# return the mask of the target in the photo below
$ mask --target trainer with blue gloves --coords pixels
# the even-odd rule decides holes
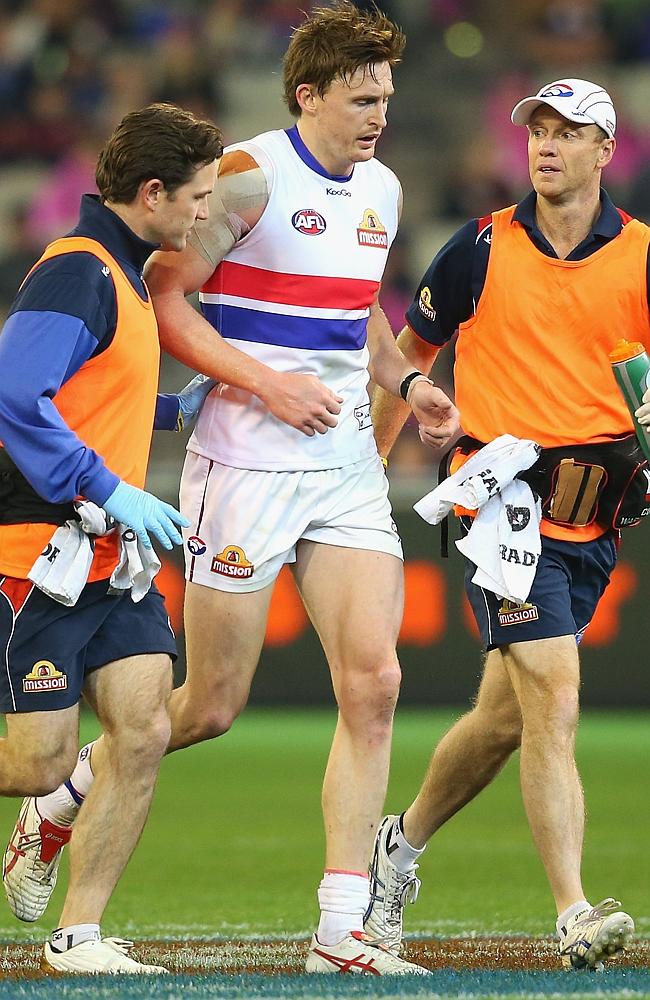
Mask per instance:
[[[180,428],[195,416],[215,381],[199,376],[177,395],[157,396],[160,352],[155,313],[141,272],[148,257],[157,248],[181,251],[196,220],[206,218],[223,145],[218,128],[173,105],[157,104],[125,116],[100,154],[95,175],[100,195],[83,197],[79,222],[71,233],[49,245],[21,284],[0,336],[0,651],[0,710],[6,713],[7,737],[0,740],[0,795],[25,797],[3,862],[3,881],[11,909],[20,920],[34,921],[42,914],[57,876],[57,853],[72,835],[43,799],[64,781],[80,804],[87,791],[78,763],[94,775],[99,791],[88,799],[72,839],[69,889],[58,925],[43,948],[42,969],[58,973],[164,973],[165,969],[136,962],[129,954],[129,942],[102,936],[100,924],[104,909],[140,837],[170,733],[169,705],[175,644],[162,597],[154,586],[134,593],[111,586],[111,579],[133,548],[127,531],[82,536],[83,546],[68,545],[80,536],[74,501],[83,497],[135,532],[143,545],[150,548],[152,535],[167,549],[182,541],[178,528],[188,523],[175,508],[144,490],[153,426]],[[110,736],[103,747],[78,753],[79,705],[82,694]],[[61,603],[34,570],[45,559],[65,575],[75,574],[75,602]]]
[[[182,545],[182,539],[175,525],[187,526],[188,522],[175,508],[149,493],[122,481],[118,483],[113,492],[103,504],[104,510],[118,521],[132,528],[146,547],[151,547],[148,531],[152,533],[166,549],[171,549],[173,543]],[[215,379],[199,374],[177,394],[159,394],[157,400],[154,429],[174,429],[180,432],[195,421],[208,394],[217,383]]]

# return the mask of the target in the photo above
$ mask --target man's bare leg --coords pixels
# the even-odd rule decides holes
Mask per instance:
[[[168,707],[172,678],[169,656],[162,654],[128,658],[108,665],[92,673],[86,682],[87,696],[95,708],[104,731],[104,753],[97,756],[95,780],[75,824],[70,844],[70,881],[59,924],[63,927],[80,924],[99,924],[106,905],[138,841],[150,807],[160,763],[168,743],[170,730]]]
[[[244,593],[226,592],[187,582],[184,613],[187,659],[187,674],[184,684],[173,692],[170,705],[172,728],[169,752],[221,735],[227,731],[245,706],[264,640],[269,606],[273,590],[273,584],[259,591]]]
[[[403,829],[406,840],[416,849],[422,849],[436,830],[470,801],[491,782],[520,743],[522,722],[518,702],[500,650],[496,649],[487,653],[482,681],[473,709],[461,717],[441,739],[434,751],[422,786],[416,798],[403,816]]]
[[[575,759],[575,741],[579,715],[579,688],[580,678],[577,646],[573,635],[512,644],[504,650],[504,660],[520,703],[523,720],[520,767],[522,795],[532,834],[546,872],[559,913],[585,897],[581,881],[581,865],[584,828],[584,797]]]
[[[301,594],[322,643],[330,667],[339,714],[323,787],[327,867],[365,872],[385,796],[388,777],[393,715],[399,689],[400,671],[395,650],[403,606],[402,564],[398,558],[387,554],[302,541],[299,546],[296,576]]]

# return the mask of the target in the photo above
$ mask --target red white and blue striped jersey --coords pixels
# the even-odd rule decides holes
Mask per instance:
[[[265,171],[270,198],[258,224],[236,244],[203,287],[199,296],[204,315],[229,343],[278,371],[316,375],[344,400],[336,428],[310,438],[280,421],[250,392],[226,385],[208,397],[188,448],[201,455],[233,467],[261,470],[314,470],[342,467],[372,455],[376,450],[369,413],[366,331],[370,305],[377,296],[390,246],[397,232],[400,184],[392,171],[374,159],[356,164],[348,177],[333,177],[310,155],[295,127],[288,131],[272,131],[229,148],[246,150]]]

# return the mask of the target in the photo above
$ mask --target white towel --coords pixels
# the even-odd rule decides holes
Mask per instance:
[[[456,543],[457,548],[478,567],[472,579],[475,584],[516,603],[524,603],[528,598],[534,579],[541,548],[539,525],[541,518],[541,504],[534,497],[529,485],[515,478],[517,473],[531,467],[538,458],[541,448],[534,442],[503,435],[482,448],[455,473],[414,505],[414,509],[429,523],[438,524],[456,504],[479,511],[467,536]]]
[[[133,601],[138,602],[144,597],[161,566],[153,548],[145,548],[131,529],[119,524],[101,508],[89,501],[75,501],[74,505],[80,520],[71,519],[55,530],[49,543],[31,567],[28,577],[40,590],[59,603],[69,607],[74,606],[87,582],[94,553],[94,536],[104,536],[117,529],[120,533],[119,562],[111,577],[110,586],[112,592],[122,592],[130,588]]]
[[[146,548],[141,542],[135,531],[121,523],[118,527],[120,534],[120,556],[118,564],[111,577],[109,593],[117,593],[130,589],[132,599],[136,604],[143,598],[150,589],[152,581],[159,571],[161,566],[153,547]]]

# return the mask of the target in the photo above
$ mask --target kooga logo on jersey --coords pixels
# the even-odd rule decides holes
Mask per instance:
[[[351,191],[344,189],[335,189],[327,186],[326,191],[326,195],[349,197],[351,197]]]
[[[303,209],[294,213],[291,220],[294,228],[298,231],[306,235],[320,235],[326,230],[326,222],[322,215],[313,209]]]

